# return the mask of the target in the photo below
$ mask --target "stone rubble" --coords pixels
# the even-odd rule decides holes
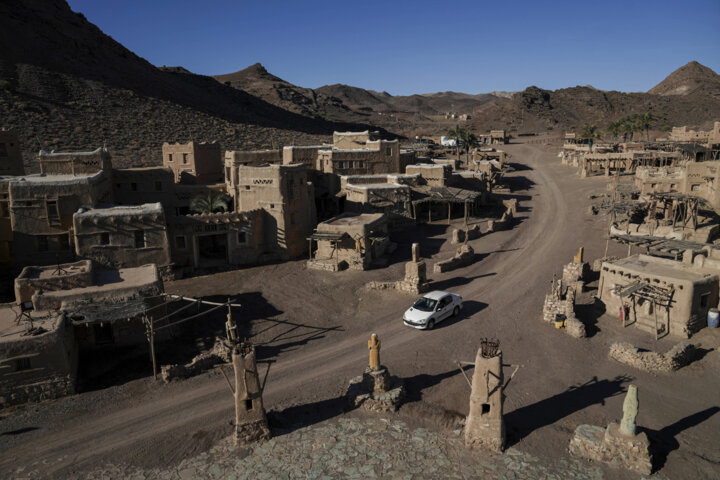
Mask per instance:
[[[425,428],[416,428],[399,419],[342,417],[281,434],[240,454],[229,438],[209,451],[183,460],[177,465],[167,468],[142,469],[127,465],[106,465],[93,471],[70,476],[71,480],[149,478],[164,480],[175,480],[195,478],[233,480],[268,479],[363,479],[380,478],[414,480],[434,478],[457,479],[491,478],[501,480],[533,480],[538,479],[609,480],[615,477],[604,476],[601,468],[573,458],[562,458],[558,460],[544,460],[510,447],[503,455],[480,451],[471,451],[465,448],[460,430],[445,435]],[[27,469],[21,473],[24,478],[38,478],[41,474],[40,470]],[[664,480],[662,476],[655,474],[653,479]]]

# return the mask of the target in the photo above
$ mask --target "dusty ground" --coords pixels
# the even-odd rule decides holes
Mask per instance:
[[[518,170],[512,175],[520,207],[518,223],[512,230],[494,233],[471,242],[478,260],[469,267],[443,274],[431,274],[435,287],[459,293],[465,298],[465,309],[457,320],[447,320],[430,333],[403,327],[400,316],[414,298],[395,292],[373,292],[361,288],[370,279],[400,279],[411,241],[421,241],[421,255],[437,260],[453,255],[448,226],[437,224],[396,235],[399,247],[389,268],[371,271],[334,273],[306,271],[301,261],[216,274],[166,284],[167,291],[195,296],[236,297],[245,307],[238,313],[246,332],[258,345],[262,373],[267,371],[265,403],[275,428],[313,425],[342,415],[342,394],[349,378],[358,375],[367,363],[366,340],[375,331],[382,341],[382,361],[394,374],[406,378],[412,402],[400,410],[399,416],[440,431],[453,429],[454,415],[441,413],[435,406],[465,415],[470,392],[454,361],[473,359],[481,337],[499,337],[505,362],[522,366],[507,390],[505,406],[509,446],[552,463],[567,456],[566,447],[576,425],[583,423],[602,425],[620,418],[624,389],[630,382],[639,386],[641,408],[638,420],[659,448],[657,464],[664,478],[717,478],[720,474],[720,427],[719,402],[720,334],[704,330],[694,340],[704,348],[701,360],[669,376],[652,376],[607,359],[608,345],[622,339],[644,348],[669,349],[673,341],[654,339],[631,328],[623,330],[616,320],[588,307],[584,308],[592,335],[589,339],[574,339],[540,321],[542,302],[552,279],[582,244],[590,261],[604,253],[606,219],[587,215],[588,195],[605,189],[605,178],[578,179],[572,168],[561,165],[554,149],[541,145],[507,145]],[[232,399],[220,373],[210,372],[191,379],[163,386],[145,376],[111,387],[4,413],[0,425],[0,475],[22,478],[31,470],[48,477],[61,477],[111,462],[146,467],[168,467],[204,451],[231,432]],[[189,357],[206,346],[219,320],[208,319],[205,331],[200,324],[185,334],[186,355],[166,348],[158,353],[161,364]],[[137,375],[149,372],[147,357],[137,360]],[[624,255],[628,249],[610,244],[610,255]],[[608,471],[605,478],[634,478],[622,472]]]

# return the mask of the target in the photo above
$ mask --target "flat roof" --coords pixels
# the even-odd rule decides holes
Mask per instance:
[[[103,177],[104,173],[101,169],[100,171],[90,174],[79,173],[74,175],[70,174],[33,174],[20,176],[6,177],[5,178],[14,184],[48,184],[52,183],[60,185],[68,185],[73,184],[86,183]]]
[[[319,228],[322,225],[339,226],[348,225],[346,226],[369,224],[381,219],[385,215],[382,213],[377,213],[371,214],[367,213],[359,214],[351,214],[347,213],[340,216],[332,218],[318,225]]]
[[[28,312],[32,319],[33,327],[41,327],[48,332],[38,335],[23,335],[27,332],[28,326],[24,320],[16,324],[16,319],[21,308],[13,303],[0,305],[0,343],[4,342],[17,341],[23,339],[31,339],[38,338],[54,331],[59,327],[59,321],[62,316],[62,312],[48,311],[37,311],[33,310]]]
[[[679,280],[694,282],[702,281],[713,276],[695,271],[692,266],[671,260],[640,254],[605,263],[609,266],[613,266],[617,268],[624,268],[640,275],[673,278]]]
[[[115,291],[121,289],[144,287],[159,280],[156,264],[148,264],[139,267],[118,269],[95,269],[93,285],[86,287],[82,287],[70,289],[53,291],[43,291],[42,295],[50,297],[63,297],[92,292],[98,293]]]
[[[161,202],[154,203],[142,204],[140,205],[95,207],[91,208],[81,207],[73,216],[78,218],[101,217],[124,216],[155,214],[161,214],[164,212]]]

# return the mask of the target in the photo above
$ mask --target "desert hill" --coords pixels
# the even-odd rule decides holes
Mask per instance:
[[[720,76],[711,69],[695,61],[692,61],[673,72],[660,83],[648,91],[648,93],[659,95],[688,95],[694,93],[704,93],[716,96],[720,95]]]
[[[294,142],[301,143],[326,138],[336,129],[367,128],[363,125],[346,125],[289,111],[244,91],[221,84],[210,77],[192,74],[181,67],[157,68],[124,47],[70,8],[64,0],[8,0],[0,3],[0,17],[4,20],[0,33],[0,114],[4,125],[18,130],[28,162],[39,148],[77,149],[94,148],[104,143],[127,164],[146,164],[159,160],[159,150],[163,141],[218,140],[230,148],[254,148]]]
[[[307,117],[344,122],[356,122],[366,120],[367,114],[362,114],[353,111],[340,100],[309,88],[305,88],[294,85],[268,72],[262,64],[258,63],[234,73],[213,76],[220,83],[251,94],[269,103],[290,111]]]

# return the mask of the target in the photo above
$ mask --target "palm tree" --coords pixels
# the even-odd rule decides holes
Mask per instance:
[[[464,129],[458,125],[456,125],[448,130],[447,135],[450,140],[455,140],[456,144],[456,155],[459,160],[460,153],[460,143],[463,139],[466,133]]]
[[[476,147],[479,143],[479,139],[475,134],[468,131],[464,130],[464,134],[462,139],[467,156],[466,165],[470,165],[470,150]]]
[[[621,132],[621,128],[622,122],[621,120],[617,120],[612,122],[608,125],[608,129],[613,135],[613,139],[617,139],[618,134]]]
[[[580,138],[588,140],[589,149],[592,150],[593,143],[595,139],[600,138],[601,134],[600,130],[596,126],[592,125],[586,125],[583,129],[580,134]]]
[[[655,121],[655,118],[653,114],[649,112],[646,112],[646,113],[640,116],[646,135],[646,140],[649,141],[649,128],[651,123]]]
[[[190,210],[192,213],[205,214],[210,213],[227,212],[229,209],[229,204],[231,200],[230,196],[224,193],[216,194],[210,191],[205,194],[201,194],[194,197],[190,203]]]

